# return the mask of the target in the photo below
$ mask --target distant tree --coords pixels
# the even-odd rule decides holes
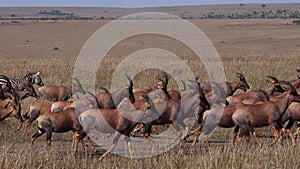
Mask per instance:
[[[244,6],[244,4],[240,4],[240,6]]]
[[[266,4],[264,4],[260,5],[264,8],[266,7]]]

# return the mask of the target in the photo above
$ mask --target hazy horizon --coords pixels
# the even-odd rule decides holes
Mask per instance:
[[[77,0],[79,1],[69,0],[28,0],[24,2],[24,0],[0,0],[0,7],[114,7],[129,8],[150,7],[173,6],[179,6],[202,5],[206,5],[229,4],[252,4],[256,3],[261,4],[266,3],[300,3],[300,0],[289,0],[285,1],[281,0],[265,0],[261,1],[257,0],[212,0],[214,1],[208,0],[201,0],[203,1],[195,0],[187,0],[183,1],[173,0],[151,0],[153,1],[145,0],[103,0],[99,1],[93,0]]]

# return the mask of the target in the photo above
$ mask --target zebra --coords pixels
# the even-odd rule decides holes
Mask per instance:
[[[40,86],[44,86],[44,84],[40,76],[40,72],[28,72],[24,77],[23,79],[17,79],[9,78],[9,82],[12,84],[19,84],[24,82],[24,80],[28,80],[31,84],[36,84]],[[3,83],[7,83],[7,78],[2,78],[5,77],[0,75],[0,85],[5,84]]]

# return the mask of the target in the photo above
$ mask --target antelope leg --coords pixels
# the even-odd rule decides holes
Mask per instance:
[[[112,146],[101,156],[102,157],[98,159],[101,161],[102,161],[106,155],[107,156],[117,145],[118,144],[112,144]]]
[[[98,159],[101,161],[105,158],[103,157],[106,157],[117,145],[117,143],[121,135],[121,133],[117,132],[116,131],[112,146]]]

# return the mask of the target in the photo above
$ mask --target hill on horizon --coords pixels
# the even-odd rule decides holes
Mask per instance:
[[[300,18],[300,3],[283,3],[281,4],[239,4],[217,5],[207,5],[185,6],[156,7],[142,8],[120,8],[98,7],[0,7],[0,19],[56,19],[85,19],[115,19],[131,14],[135,13],[148,12],[160,12],[178,16],[185,19],[204,19],[208,18],[213,19],[240,19],[263,18],[296,18],[296,19]]]

